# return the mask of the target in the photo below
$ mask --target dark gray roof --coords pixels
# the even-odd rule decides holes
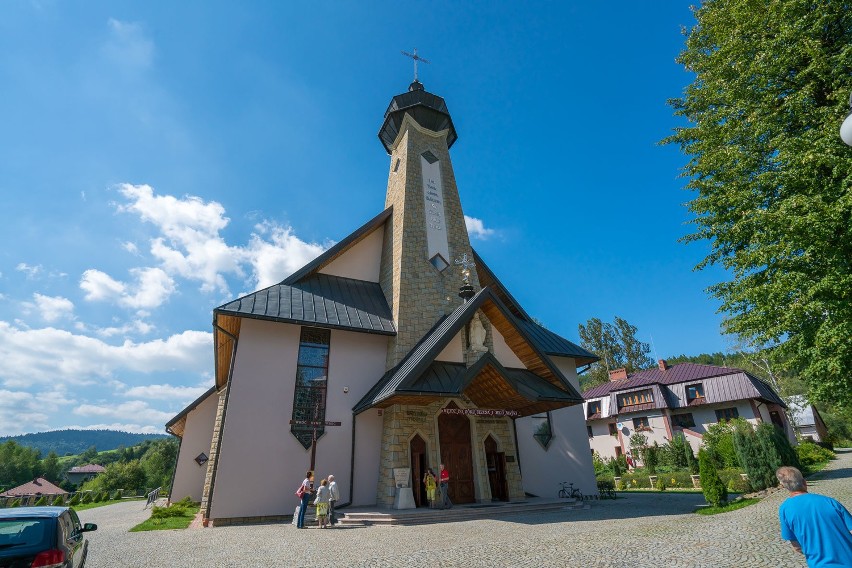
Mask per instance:
[[[316,273],[290,285],[285,281],[225,304],[214,310],[214,314],[219,314],[258,319],[388,335],[395,335],[396,331],[389,306],[378,283]]]
[[[483,288],[469,300],[437,323],[399,364],[387,372],[356,405],[353,410],[358,413],[400,392],[432,394],[441,392],[454,393],[462,392],[457,390],[443,391],[439,389],[449,387],[457,388],[458,370],[434,360],[452,338],[482,305],[489,298],[503,313],[510,322],[517,324],[518,320],[489,288]],[[534,389],[536,399],[582,401],[582,398],[546,356],[540,353],[540,358],[563,385],[564,391],[528,370],[506,370],[491,356],[482,356],[480,363],[493,360],[510,382],[538,384],[544,382],[551,386]],[[465,374],[465,386],[480,368],[474,365]],[[536,349],[538,349],[525,329],[519,326],[519,333]]]
[[[215,383],[213,386],[186,407],[174,417],[166,423],[165,427],[167,431],[175,424],[204,401],[212,394],[216,391]]]
[[[409,114],[420,126],[436,132],[448,129],[447,142],[448,149],[454,144],[458,137],[444,99],[426,91],[421,83],[415,80],[409,87],[407,92],[393,97],[386,111],[384,121],[378,136],[389,155],[391,152],[391,148],[399,132],[405,114]]]
[[[600,360],[596,355],[536,323],[531,318],[475,250],[472,250],[476,266],[477,273],[483,286],[490,286],[494,288],[497,295],[513,315],[518,325],[524,329],[539,350],[550,355],[576,358],[578,364],[587,364]]]

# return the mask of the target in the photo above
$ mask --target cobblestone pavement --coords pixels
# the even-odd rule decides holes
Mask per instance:
[[[778,490],[756,505],[722,515],[704,516],[694,514],[693,509],[704,501],[700,496],[685,494],[632,494],[619,500],[594,502],[591,509],[509,516],[504,518],[418,526],[370,527],[297,530],[291,525],[277,524],[206,529],[128,533],[127,529],[148,517],[140,502],[122,504],[80,512],[82,521],[99,523],[99,530],[91,534],[88,568],[119,567],[195,567],[306,566],[359,567],[434,566],[467,568],[483,566],[540,567],[545,566],[626,567],[804,568],[803,558],[780,539],[777,509],[786,494]],[[810,482],[811,491],[835,497],[852,509],[852,450],[839,451],[837,460]]]

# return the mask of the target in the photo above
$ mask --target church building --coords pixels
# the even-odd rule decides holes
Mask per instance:
[[[341,490],[341,505],[393,507],[402,486],[411,486],[415,506],[428,506],[422,481],[425,470],[444,464],[450,473],[449,496],[455,504],[498,501],[522,501],[530,496],[556,497],[560,482],[570,481],[587,496],[597,493],[576,369],[597,361],[596,356],[534,322],[470,244],[449,152],[458,137],[445,101],[415,80],[405,93],[392,97],[378,136],[391,159],[384,210],[282,282],[227,303],[213,310],[215,386],[166,424],[168,431],[182,439],[170,499],[189,497],[201,502],[206,526],[289,518],[298,502],[294,493],[314,461],[317,480],[333,473]]]

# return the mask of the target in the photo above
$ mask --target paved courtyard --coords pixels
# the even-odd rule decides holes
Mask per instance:
[[[693,514],[693,509],[704,500],[698,495],[671,494],[632,494],[619,500],[594,502],[591,509],[520,515],[502,518],[418,526],[363,527],[299,530],[284,524],[133,533],[126,530],[149,516],[138,501],[81,512],[83,522],[98,522],[99,530],[92,534],[88,568],[142,567],[155,568],[195,567],[306,566],[389,567],[403,566],[456,567],[504,566],[519,567],[563,566],[606,567],[737,567],[805,567],[804,560],[780,539],[777,509],[785,494],[779,491],[753,506],[726,514],[707,517]],[[844,450],[810,485],[813,492],[830,495],[852,508],[852,451]]]

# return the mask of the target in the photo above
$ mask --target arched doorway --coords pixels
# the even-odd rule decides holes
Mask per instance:
[[[409,445],[411,465],[411,481],[415,503],[417,507],[428,506],[428,501],[426,497],[425,488],[423,481],[428,464],[427,449],[426,443],[420,435],[415,435],[411,440]]]
[[[475,502],[475,493],[473,475],[473,466],[471,442],[471,432],[469,419],[465,415],[442,413],[438,418],[441,463],[443,463],[450,473],[449,492],[450,499],[454,503],[470,503]],[[451,402],[446,408],[459,408],[455,403]]]
[[[499,447],[496,440],[489,434],[484,443],[485,455],[492,500],[503,501],[508,501],[508,486],[506,478],[506,469],[505,452],[499,452]]]

